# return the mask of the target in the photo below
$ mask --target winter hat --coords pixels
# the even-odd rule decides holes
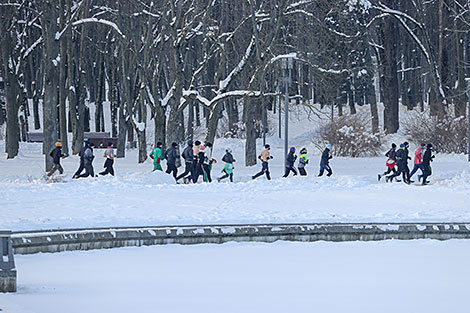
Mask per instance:
[[[211,146],[212,148],[212,143],[208,142],[207,141],[206,146],[210,148]]]
[[[434,146],[430,143],[428,144],[427,145],[427,149],[429,149],[433,147]]]
[[[270,149],[270,145],[268,144],[266,144],[265,147],[265,149]]]
[[[201,142],[197,140],[195,142],[196,147],[197,146],[201,145]]]
[[[331,149],[331,144],[326,144],[326,146],[324,146],[328,149]]]
[[[193,142],[194,141],[190,140],[187,142],[188,146],[193,146]]]
[[[403,142],[401,145],[400,143],[400,148],[404,148],[405,146],[405,144]]]
[[[55,146],[58,147],[62,147],[61,141],[60,143],[59,141],[55,143]]]
[[[162,142],[157,142],[156,147],[162,147]]]
[[[92,142],[90,142],[89,145],[91,147],[95,147],[95,144]]]
[[[408,147],[409,145],[410,144],[406,141],[403,143],[405,147]]]
[[[226,152],[230,152],[231,150],[228,146],[226,149]]]
[[[295,147],[291,147],[290,150],[290,152],[295,152]]]
[[[397,147],[395,143],[392,143],[391,147],[394,148],[396,148]]]
[[[179,145],[175,142],[174,141],[171,145],[172,147],[177,148],[178,146]]]
[[[306,148],[302,148],[300,151],[301,154],[306,154],[307,153],[307,149]]]
[[[420,145],[421,148],[424,148],[426,145],[423,141]]]
[[[108,142],[107,146],[110,147],[112,147],[113,143],[112,142]]]

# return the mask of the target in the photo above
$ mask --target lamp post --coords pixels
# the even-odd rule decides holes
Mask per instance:
[[[285,124],[284,131],[285,129],[284,152],[284,157],[285,155],[284,162],[284,168],[287,164],[288,142],[288,123],[289,101],[289,93],[288,95],[289,90],[288,89],[291,83],[291,76],[293,65],[293,56],[288,56],[282,59],[282,63],[281,61],[283,72],[283,76],[285,83]],[[289,75],[287,79],[286,74],[287,69],[289,71]]]
[[[468,160],[470,163],[470,78],[466,78],[467,88],[466,92],[467,94],[467,121],[468,125],[467,134],[467,141],[468,145],[467,150],[468,156]]]

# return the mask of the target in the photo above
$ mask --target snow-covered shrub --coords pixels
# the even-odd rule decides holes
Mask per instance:
[[[402,125],[404,132],[410,142],[417,144],[424,143],[432,143],[436,151],[447,153],[467,153],[467,132],[468,126],[467,119],[463,117],[454,118],[449,111],[445,117],[431,116],[428,109],[423,112],[413,112],[410,114],[403,120]]]
[[[379,133],[373,134],[371,130],[370,119],[367,114],[360,113],[351,115],[344,115],[340,117],[335,117],[335,119],[321,126],[316,133],[313,143],[322,151],[327,143],[332,144],[332,153],[337,156],[352,157],[375,156],[382,152],[382,146],[383,134]]]

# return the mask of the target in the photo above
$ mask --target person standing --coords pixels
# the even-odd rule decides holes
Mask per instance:
[[[212,164],[214,160],[212,158],[212,143],[208,142],[207,141],[204,151],[204,160],[203,164],[204,178],[205,181],[211,183],[212,181],[211,176],[211,172]]]
[[[269,163],[268,165],[269,160],[273,159],[273,158],[270,154],[270,146],[271,145],[267,144],[265,145],[265,149],[258,157],[262,162],[262,168],[260,172],[259,172],[253,176],[252,177],[253,180],[262,175],[265,174],[267,179],[270,180]]]
[[[299,162],[298,168],[301,176],[306,176],[307,174],[305,167],[308,163],[307,153],[307,149],[306,148],[302,148],[300,151]]]
[[[331,144],[326,144],[326,145],[321,157],[320,167],[320,171],[318,177],[321,177],[326,169],[327,172],[329,173],[327,175],[328,177],[332,175],[332,170],[329,164],[329,160],[332,159],[332,155],[330,155],[331,148]]]
[[[85,168],[84,163],[85,163],[84,156],[85,151],[88,149],[90,142],[87,140],[85,140],[84,143],[84,147],[81,148],[79,152],[80,162],[79,167],[75,173],[73,177],[75,179],[80,177],[82,172]]]
[[[51,151],[50,155],[53,159],[53,163],[51,169],[47,175],[49,177],[51,176],[58,170],[60,174],[63,174],[64,170],[60,163],[60,159],[66,156],[62,153],[62,146],[61,142],[56,142],[55,146],[57,147]]]
[[[397,147],[395,143],[392,143],[391,148],[385,155],[387,158],[388,156],[387,162],[386,160],[387,171],[381,174],[378,174],[378,180],[380,181],[381,178],[389,174],[393,171],[394,175],[397,172],[395,168],[396,164],[396,147]],[[388,183],[388,178],[387,181]]]
[[[94,171],[92,163],[94,159],[93,151],[94,147],[94,143],[90,143],[84,153],[84,163],[85,173],[79,176],[80,177],[87,177],[89,176],[94,177]]]
[[[176,181],[181,180],[179,179],[184,178],[185,183],[189,180],[190,180],[193,175],[193,162],[194,158],[193,149],[193,142],[194,141],[190,140],[187,143],[187,147],[183,150],[182,155],[182,156],[185,161],[185,169],[184,173],[183,173],[176,178]],[[189,174],[191,174],[187,177],[185,177]]]
[[[411,181],[412,176],[418,171],[416,170],[420,169],[421,171],[423,175],[424,173],[424,171],[422,163],[423,163],[424,150],[426,146],[425,143],[421,143],[420,147],[415,151],[414,166],[409,176]]]
[[[225,174],[217,179],[218,181],[219,182],[224,179],[228,177],[230,177],[230,182],[233,182],[233,171],[234,167],[233,164],[236,160],[233,157],[231,148],[227,148],[224,156],[221,160],[226,163],[222,171],[222,173],[226,173]]]
[[[163,171],[162,167],[161,166],[161,161],[163,158],[162,146],[162,142],[157,142],[156,146],[152,151],[149,156],[152,158],[154,166],[154,167],[153,171],[158,170]]]
[[[287,156],[286,164],[285,173],[283,177],[288,177],[288,176],[290,173],[292,171],[295,177],[297,174],[297,172],[294,166],[295,162],[297,158],[297,155],[295,155],[295,147],[291,147],[289,152]]]
[[[180,157],[177,151],[178,146],[176,142],[172,142],[170,150],[169,148],[165,153],[165,158],[167,161],[167,168],[166,173],[169,174],[173,173],[172,174],[176,182],[177,174],[177,170],[178,172],[176,165],[177,158],[179,158]]]
[[[433,145],[429,143],[426,148],[427,148],[423,156],[423,164],[422,162],[424,172],[422,176],[418,175],[418,179],[422,178],[422,185],[426,185],[430,182],[426,180],[428,179],[427,178],[432,175],[432,169],[430,164],[436,156],[432,155]]]
[[[112,142],[108,142],[107,148],[104,153],[103,157],[106,158],[104,165],[104,171],[99,173],[99,174],[105,176],[103,175],[112,174],[110,175],[114,176],[114,167],[113,169],[114,160],[115,156]]]

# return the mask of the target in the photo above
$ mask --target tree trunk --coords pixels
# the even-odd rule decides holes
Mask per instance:
[[[251,166],[256,165],[257,161],[256,142],[256,129],[255,124],[256,122],[254,117],[256,112],[256,106],[258,105],[259,99],[255,98],[248,98],[248,97],[244,99],[244,117],[246,129],[245,155],[245,166]]]
[[[66,44],[67,37],[61,39],[60,46],[60,52],[59,75],[59,121],[60,137],[62,145],[62,150],[64,154],[69,154],[68,141],[67,123],[66,100],[67,95],[66,82],[67,72],[66,68],[67,56],[67,42]],[[65,0],[60,0],[60,27],[62,30],[65,25]]]

